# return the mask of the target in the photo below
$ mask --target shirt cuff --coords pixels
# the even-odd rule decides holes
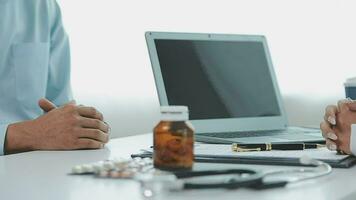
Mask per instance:
[[[9,124],[0,124],[0,156],[4,155],[5,141],[7,129]]]
[[[352,124],[351,127],[350,143],[350,149],[352,154],[355,155],[356,155],[356,124]]]

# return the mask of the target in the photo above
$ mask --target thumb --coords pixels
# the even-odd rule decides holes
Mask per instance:
[[[43,98],[39,100],[38,104],[41,109],[45,112],[49,112],[57,107],[56,106],[56,105],[52,103],[52,102],[45,98]]]

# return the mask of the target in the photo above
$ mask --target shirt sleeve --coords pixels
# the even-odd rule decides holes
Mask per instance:
[[[5,139],[7,130],[8,124],[0,124],[0,144],[2,148],[0,148],[0,156],[4,155],[5,143]]]
[[[61,12],[59,7],[56,1],[52,0],[49,6],[49,13],[51,17],[50,24],[51,22],[50,39],[50,48],[49,69],[48,80],[46,94],[46,98],[48,99],[58,106],[62,105],[72,100],[73,100],[71,87],[70,80],[70,70],[71,66],[70,55],[70,49],[69,40],[62,23]]]
[[[352,124],[354,125],[351,125],[351,129],[350,142],[350,148],[353,155],[356,155],[356,124]]]

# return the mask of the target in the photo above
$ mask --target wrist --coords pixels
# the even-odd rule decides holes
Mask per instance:
[[[37,140],[31,136],[29,129],[30,131],[30,125],[31,121],[23,121],[25,122],[21,122],[8,125],[7,131],[6,132],[4,150],[5,154],[9,154],[22,152],[34,150],[36,145],[33,143]]]

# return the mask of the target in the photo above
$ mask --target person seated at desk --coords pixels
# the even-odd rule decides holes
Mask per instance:
[[[102,148],[104,144],[108,142],[108,126],[103,120],[103,115],[94,108],[75,104],[72,97],[70,82],[70,62],[69,41],[62,24],[60,9],[55,0],[0,0],[0,155],[35,150],[68,150]]]
[[[327,106],[325,111],[324,120],[320,125],[323,136],[326,140],[326,144],[329,150],[337,150],[343,153],[356,155],[356,101],[350,100],[351,99],[339,100],[337,107],[336,105],[331,105]]]

